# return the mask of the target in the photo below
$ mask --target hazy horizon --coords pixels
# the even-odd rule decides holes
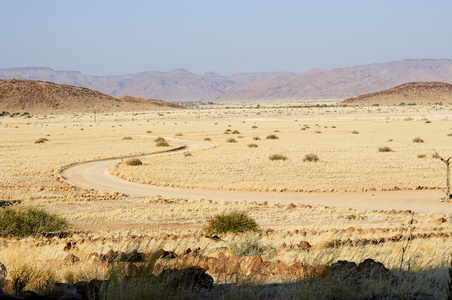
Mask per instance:
[[[408,59],[452,59],[452,19],[448,16],[452,8],[452,2],[444,0],[434,1],[331,1],[239,1],[140,1],[114,2],[105,0],[69,2],[47,0],[36,2],[15,2],[0,0],[0,32],[2,37],[0,51],[0,69],[23,67],[49,67],[55,70],[75,70],[87,75],[117,75],[151,71],[167,72],[181,67],[195,74],[202,74],[212,71],[221,75],[256,72],[276,72],[281,71],[302,73],[314,68],[328,69]]]

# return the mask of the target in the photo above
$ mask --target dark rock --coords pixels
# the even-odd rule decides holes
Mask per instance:
[[[208,289],[212,288],[214,280],[210,275],[206,274],[206,270],[202,268],[196,267],[190,267],[179,270],[177,269],[166,269],[161,272],[158,277],[158,280],[168,287],[168,288],[179,289],[183,288],[192,290],[197,289]]]

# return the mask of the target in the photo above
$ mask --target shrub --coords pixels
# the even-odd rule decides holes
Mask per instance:
[[[148,134],[153,133],[151,132],[153,131],[149,130],[145,132]]]
[[[175,136],[183,136],[183,134],[181,133],[176,133]]]
[[[226,233],[230,232],[235,233],[252,231],[256,232],[260,231],[257,222],[253,218],[249,217],[246,213],[242,212],[234,212],[230,213],[224,213],[216,215],[208,220],[205,229],[208,233],[215,234]]]
[[[189,152],[185,152],[182,154],[186,157],[189,157],[193,155]]]
[[[156,141],[156,146],[159,147],[168,147],[169,145],[169,144],[165,139],[161,138],[158,138],[154,141]]]
[[[418,157],[416,158],[426,158],[426,155],[424,154],[420,154],[416,156]]]
[[[253,140],[262,140],[258,137],[253,137]]]
[[[43,143],[49,141],[47,138],[41,138],[37,140],[36,139],[34,143],[36,144],[41,143]]]
[[[255,124],[254,126],[253,124],[252,129],[254,129],[258,128]]]
[[[352,134],[359,134],[359,132],[357,131],[352,131]]]
[[[230,138],[225,141],[228,143],[237,143],[237,142],[234,138]]]
[[[273,154],[269,156],[269,159],[272,161],[279,160],[283,160],[283,161],[287,160],[287,157],[281,154]]]
[[[235,130],[231,133],[234,134],[239,134],[241,133],[237,130]]]
[[[423,138],[417,137],[413,139],[413,142],[416,143],[424,143],[424,140],[422,139]]]
[[[268,139],[278,139],[280,138],[276,135],[272,134],[270,135],[269,135],[265,138]]]
[[[452,136],[452,133],[448,133],[450,134],[447,134],[447,136]]]
[[[319,134],[322,133],[321,131],[317,130],[313,133]]]
[[[128,136],[126,136],[121,139],[123,140],[132,140],[132,137]]]
[[[319,157],[315,154],[311,153],[310,154],[306,154],[304,159],[303,160],[303,161],[308,162],[315,162],[319,161]]]
[[[133,166],[137,166],[142,165],[142,161],[140,159],[134,158],[132,159],[130,159],[126,161],[126,165]]]
[[[204,141],[211,141],[211,139],[207,137],[208,138],[204,138]]]
[[[67,221],[65,219],[38,209],[29,209],[18,211],[10,209],[0,210],[0,236],[5,237],[17,237],[36,236],[42,233],[59,231],[67,229],[68,225]]]
[[[250,148],[256,148],[259,146],[256,144],[253,143],[246,145]]]
[[[380,147],[378,150],[378,152],[394,152],[390,147],[384,146],[386,147]]]

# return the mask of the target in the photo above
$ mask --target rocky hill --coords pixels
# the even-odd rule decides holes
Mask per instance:
[[[184,107],[178,105],[159,100],[128,97],[116,98],[90,89],[68,85],[62,85],[50,82],[13,79],[9,80],[0,80],[0,111],[7,111],[11,113],[22,112],[27,112],[32,114],[47,113],[91,112],[95,111],[100,112],[122,111],[176,109]]]
[[[366,105],[370,104],[389,105],[397,105],[402,103],[409,104],[424,104],[441,103],[448,104],[452,103],[452,84],[441,82],[411,82],[409,83],[402,84],[386,90],[367,94],[352,98],[347,99],[340,103],[345,104],[349,104]]]
[[[366,65],[328,70],[314,69],[295,77],[287,78],[277,77],[262,81],[254,81],[222,95],[218,95],[209,99],[211,101],[231,101],[238,100],[242,101],[257,100],[297,100],[320,99],[342,99],[390,88],[398,84],[415,81],[439,81],[452,83],[452,60],[431,60],[421,59],[419,60],[406,60],[387,63]]]
[[[177,69],[167,72],[144,72],[126,75],[104,76],[88,76],[76,71],[56,71],[49,68],[17,68],[0,70],[0,78],[7,79],[22,79],[51,81],[57,83],[84,87],[96,90],[114,97],[125,96],[160,99],[173,102],[192,101],[226,101],[237,100],[241,101],[258,100],[297,100],[320,99],[343,99],[390,88],[403,83],[425,81],[435,81],[452,83],[452,60],[444,59],[437,60],[429,59],[412,59],[398,61],[339,68],[329,70],[313,69],[303,74],[287,72],[249,73],[235,74],[231,76],[225,76],[210,72],[200,75],[195,74],[183,69]]]

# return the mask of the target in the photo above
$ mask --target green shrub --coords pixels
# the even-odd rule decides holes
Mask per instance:
[[[384,146],[386,147],[380,147],[378,150],[378,152],[394,152],[390,147]]]
[[[237,142],[234,138],[230,138],[225,141],[228,143],[237,143]]]
[[[276,135],[272,134],[270,135],[269,135],[265,138],[268,139],[278,139],[280,138]]]
[[[313,153],[312,153],[305,155],[305,158],[303,160],[303,161],[308,162],[318,162],[320,160],[318,156],[315,154]]]
[[[137,166],[142,165],[142,161],[136,158],[132,158],[134,159],[130,159],[126,161],[126,165],[133,166]]]
[[[224,213],[216,215],[210,218],[207,222],[207,226],[205,227],[205,231],[212,234],[216,234],[232,232],[233,233],[253,231],[256,232],[260,231],[257,222],[253,218],[249,217],[246,213],[242,212],[234,212],[230,213]]]
[[[413,139],[413,142],[416,143],[424,143],[424,140],[422,139],[423,138],[417,137]]]
[[[67,221],[65,219],[38,209],[28,209],[19,211],[10,209],[2,209],[0,212],[0,236],[7,237],[13,236],[17,237],[36,236],[42,233],[60,231],[67,229],[68,225]]]
[[[287,160],[287,157],[281,154],[273,154],[269,156],[269,159],[272,161],[279,160],[283,160],[283,161]]]
[[[41,138],[37,140],[36,139],[34,143],[36,144],[41,143],[43,143],[49,141],[47,138]]]

